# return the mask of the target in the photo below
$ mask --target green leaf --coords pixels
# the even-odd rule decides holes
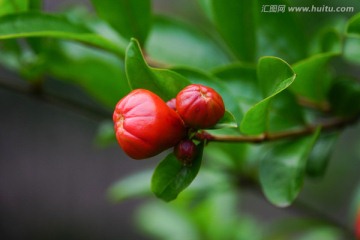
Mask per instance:
[[[178,67],[172,69],[188,79],[193,83],[197,84],[201,84],[212,88],[218,92],[222,97],[225,105],[226,111],[227,109],[235,120],[235,124],[239,124],[243,114],[242,113],[237,103],[237,99],[232,95],[230,89],[223,82],[216,78],[202,71],[189,68],[185,67]]]
[[[303,108],[299,105],[295,96],[289,91],[283,91],[276,96],[276,97],[272,99],[271,105],[269,109],[268,124],[268,133],[280,132],[288,130],[295,129],[301,127],[305,127],[305,122],[304,112]]]
[[[115,42],[94,33],[84,26],[70,22],[70,21],[63,17],[43,13],[31,12],[25,12],[23,13],[8,15],[0,17],[0,39],[5,39],[29,37],[50,37],[78,41],[111,51],[123,57],[124,55],[126,43],[117,41]]]
[[[165,201],[171,201],[177,198],[178,194],[190,185],[197,175],[201,165],[202,159],[202,155],[204,146],[203,142],[197,145],[197,155],[193,161],[191,165],[184,165],[178,161],[173,153],[169,154],[156,168],[151,181],[151,189],[157,197]]]
[[[149,184],[151,179],[152,171],[150,170],[146,170],[131,175],[112,184],[107,190],[107,196],[111,202],[120,202],[128,199],[141,197],[146,196],[151,194],[149,187]]]
[[[256,27],[255,21],[259,10],[257,1],[253,0],[244,1],[234,0],[213,0],[211,1],[215,25],[227,44],[237,57],[239,60],[251,62],[255,60],[256,50],[256,38],[255,33]]]
[[[290,205],[298,195],[302,187],[305,173],[306,162],[320,132],[319,128],[312,136],[304,137],[296,140],[284,141],[273,146],[272,145],[270,150],[260,164],[259,173],[260,182],[264,193],[267,199],[273,204],[279,207],[285,207]]]
[[[138,42],[134,39],[132,39],[128,47],[126,52],[125,63],[126,72],[129,83],[131,88],[134,89],[140,88],[147,89],[155,93],[161,97],[165,102],[175,97],[179,91],[180,91],[186,86],[190,84],[188,80],[177,73],[166,69],[157,69],[149,67],[145,61],[143,56]]]
[[[312,151],[307,162],[306,168],[306,172],[309,176],[314,177],[320,177],[324,175],[326,170],[327,165],[331,156],[332,151],[334,150],[334,146],[339,136],[339,134],[335,132],[336,133],[327,133],[321,134]]]
[[[174,65],[189,66],[207,70],[226,63],[230,60],[228,57],[216,42],[213,37],[197,28],[187,24],[164,17],[155,17],[151,33],[145,47],[150,57],[170,65]]]
[[[25,11],[27,10],[29,5],[29,1],[27,0],[0,0],[0,16],[8,14],[20,12]]]
[[[238,126],[235,118],[233,114],[227,111],[226,110],[224,115],[213,128],[237,128]]]
[[[130,91],[130,89],[126,80],[125,73],[122,67],[124,63],[113,55],[101,50],[86,47],[78,43],[68,42],[63,42],[53,46],[52,50],[48,54],[48,60],[46,63],[47,69],[51,74],[59,79],[70,81],[72,83],[79,85],[97,100],[110,109],[112,109],[118,101]]]
[[[131,37],[137,38],[142,45],[144,43],[151,26],[151,4],[150,0],[119,0],[115,2],[112,0],[91,0],[94,7],[97,13],[101,18],[105,20],[118,31],[121,35],[130,40]]]
[[[331,78],[329,75],[329,71],[327,70],[329,62],[335,57],[339,55],[338,53],[332,53],[322,53],[311,57],[301,61],[293,65],[294,70],[297,76],[297,78],[290,88],[292,91],[302,97],[319,104],[324,104],[327,95],[331,84]]]
[[[262,92],[264,99],[259,102],[249,109],[246,113],[241,123],[240,128],[243,133],[248,134],[259,134],[269,130],[269,112],[271,107],[270,104],[274,97],[286,89],[293,83],[295,78],[295,74],[290,66],[284,61],[278,58],[272,57],[264,57],[259,60],[258,67],[258,76]]]
[[[259,84],[257,80],[256,67],[251,65],[246,65],[239,63],[235,63],[237,64],[233,64],[214,69],[213,74],[223,82],[231,92],[231,93],[235,98],[237,103],[242,111],[243,112],[247,112],[250,108],[252,106],[261,100],[262,98]]]
[[[360,104],[354,104],[359,102],[360,96],[360,84],[354,79],[340,78],[335,80],[329,92],[329,96],[328,96],[330,104],[332,111],[338,115],[343,116],[353,116],[360,113]]]
[[[214,70],[214,74],[226,84],[231,91],[232,95],[234,95],[243,112],[247,112],[252,106],[261,101],[261,88],[256,76],[256,68],[250,65],[238,64],[233,64],[228,66],[222,67]],[[275,132],[280,130],[284,130],[303,125],[304,121],[301,108],[298,104],[294,96],[288,91],[283,91],[282,93],[278,94],[276,98],[273,98],[270,110],[269,111],[269,132]]]

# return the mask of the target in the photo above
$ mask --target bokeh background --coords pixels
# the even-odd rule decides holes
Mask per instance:
[[[160,159],[154,158],[144,161],[134,161],[125,156],[117,144],[104,148],[96,144],[95,139],[99,125],[99,116],[84,110],[79,112],[76,106],[48,101],[14,90],[26,88],[26,83],[22,81],[20,76],[0,66],[0,239],[8,240],[15,239],[149,239],[134,223],[133,216],[138,208],[146,199],[131,200],[118,204],[111,203],[106,197],[106,190],[115,181],[139,170],[155,166]],[[360,123],[348,128],[341,136],[331,158],[326,175],[321,179],[308,179],[299,198],[308,207],[315,208],[330,218],[350,228],[352,227],[350,208],[360,177]],[[309,212],[296,209],[292,207],[285,209],[276,208],[267,203],[263,196],[250,190],[241,193],[240,209],[265,225],[280,218],[291,216],[308,216]],[[194,0],[154,0],[153,4],[154,12],[184,17],[189,21],[201,20],[198,14],[199,8]],[[98,110],[102,118],[107,115],[111,121],[111,114],[105,111],[79,88],[53,79],[48,79],[46,87],[51,91],[64,93],[75,102]],[[74,4],[80,4],[90,9],[89,1],[64,1],[46,0],[43,5],[47,11],[58,11]],[[314,212],[309,215],[317,218],[318,213]]]

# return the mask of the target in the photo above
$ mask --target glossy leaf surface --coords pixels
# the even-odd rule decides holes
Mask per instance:
[[[291,141],[282,142],[272,146],[265,158],[261,161],[259,171],[259,176],[262,188],[267,199],[273,204],[280,207],[285,207],[290,205],[295,199],[299,193],[302,187],[305,173],[306,162],[319,134],[319,130],[313,134],[314,135]]]
[[[203,147],[205,146],[201,142],[197,147],[197,155],[193,161],[191,165],[184,165],[178,161],[173,153],[169,154],[156,168],[151,181],[151,188],[155,195],[159,198],[165,201],[171,201],[177,198],[178,194],[190,185],[197,175],[201,165],[202,159]]]
[[[23,13],[8,15],[0,17],[0,39],[6,39],[26,37],[48,37],[59,38],[78,41],[105,49],[123,56],[125,51],[125,44],[120,45],[99,35],[94,33],[87,28],[81,25],[75,24],[63,17],[43,13],[29,12],[25,12]]]
[[[164,69],[158,69],[149,67],[145,61],[138,42],[134,39],[132,39],[127,49],[126,53],[125,64],[127,77],[131,88],[134,89],[141,88],[149,90],[155,93],[159,96],[165,101],[167,101],[175,97],[179,91],[180,91],[186,86],[190,84],[188,80],[179,74],[170,70]]]
[[[243,119],[240,126],[241,131],[247,134],[259,134],[264,132],[268,130],[269,117],[270,105],[272,99],[287,88],[293,83],[295,78],[295,74],[289,65],[281,59],[273,57],[264,57],[260,59],[258,66],[258,76],[260,85],[262,90],[263,100],[257,103],[248,110]]]

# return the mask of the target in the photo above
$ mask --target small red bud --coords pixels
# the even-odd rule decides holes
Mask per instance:
[[[190,140],[182,140],[176,145],[174,149],[174,153],[178,160],[184,164],[185,165],[191,165],[192,162],[196,155],[196,145]]]
[[[176,108],[181,117],[184,121],[186,125],[192,128],[198,129],[209,128],[215,125],[223,116],[225,112],[225,108],[223,100],[221,96],[213,89],[209,87],[198,84],[193,84],[188,86],[178,93],[176,100]]]
[[[164,101],[157,95],[147,90],[142,89],[138,89],[131,92],[117,103],[113,116],[114,125],[117,141],[126,154],[135,159],[142,159],[154,156],[171,147],[175,146],[186,134],[186,130],[183,122],[178,113],[168,107]]]

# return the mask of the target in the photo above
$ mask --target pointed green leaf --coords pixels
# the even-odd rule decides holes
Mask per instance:
[[[329,89],[331,85],[331,76],[329,76],[329,72],[327,69],[329,62],[335,57],[339,55],[338,53],[332,53],[322,53],[301,61],[293,65],[294,70],[297,76],[297,78],[290,88],[292,91],[300,96],[312,101],[316,103],[323,104],[326,99]]]
[[[189,66],[207,70],[212,68],[229,62],[229,59],[220,46],[214,39],[213,37],[200,29],[188,24],[165,17],[155,17],[151,33],[148,40],[147,40],[145,48],[150,56],[156,60],[171,65]]]
[[[256,40],[255,31],[256,29],[255,24],[258,12],[259,12],[258,3],[256,0],[239,1],[240,0],[212,0],[211,3],[215,25],[227,44],[237,57],[239,60],[251,62],[255,60],[256,50]]]
[[[204,146],[203,142],[197,145],[197,155],[193,161],[191,165],[184,165],[178,161],[173,153],[169,154],[156,168],[151,181],[151,189],[157,197],[165,201],[171,201],[177,198],[178,194],[188,187],[195,178],[200,168],[202,160],[202,155]]]
[[[78,41],[108,50],[120,55],[123,56],[125,51],[126,43],[118,41],[114,42],[93,32],[86,27],[78,24],[73,23],[64,17],[42,13],[34,12],[25,12],[23,13],[8,15],[0,17],[0,39],[5,39],[29,37],[50,37]]]
[[[134,39],[132,39],[128,47],[126,52],[125,65],[127,77],[131,88],[134,89],[140,88],[147,89],[155,93],[161,97],[165,101],[167,101],[175,97],[176,97],[177,93],[190,83],[187,79],[175,72],[165,69],[157,69],[149,67],[145,61],[143,56],[138,42]]]
[[[91,0],[96,11],[101,18],[105,20],[118,31],[121,35],[130,40],[131,37],[137,38],[142,45],[144,43],[151,26],[151,4],[150,0],[118,0],[115,2],[112,0]]]
[[[260,182],[264,193],[267,199],[273,204],[280,207],[285,207],[290,205],[298,195],[302,187],[305,173],[306,162],[320,132],[320,128],[312,135],[295,140],[285,141],[272,146],[270,150],[260,164],[259,173]]]
[[[244,117],[241,123],[240,127],[241,131],[247,134],[259,134],[264,132],[268,130],[270,105],[272,99],[287,88],[293,83],[295,78],[295,74],[290,66],[284,61],[278,58],[274,57],[264,57],[259,60],[258,66],[258,75],[260,86],[264,99],[259,102],[250,108]]]
[[[233,114],[227,111],[226,110],[224,115],[213,128],[237,128],[238,126],[235,118]]]
[[[146,196],[151,194],[149,187],[149,184],[151,180],[152,171],[146,170],[134,174],[129,176],[114,183],[107,189],[107,197],[113,202],[118,202],[123,201],[127,199],[141,197]]]

